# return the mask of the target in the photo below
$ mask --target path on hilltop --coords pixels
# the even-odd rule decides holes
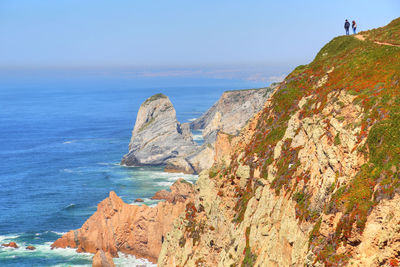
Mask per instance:
[[[373,42],[379,45],[383,45],[390,46],[400,47],[400,45],[399,45],[388,43],[375,41]],[[358,39],[362,41],[363,41],[367,40],[365,38],[365,36],[358,34],[356,35],[352,35],[357,39]]]

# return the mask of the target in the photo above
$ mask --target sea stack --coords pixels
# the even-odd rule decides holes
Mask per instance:
[[[180,124],[176,118],[176,112],[169,98],[163,94],[156,94],[147,99],[141,106],[139,110],[129,146],[129,152],[122,158],[121,165],[132,166],[155,165],[162,165],[169,159],[181,156],[186,156],[195,151],[198,146],[193,140],[190,132],[190,128],[188,124]]]

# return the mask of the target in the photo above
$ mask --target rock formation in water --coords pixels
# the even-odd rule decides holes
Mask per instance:
[[[10,242],[8,243],[4,243],[0,246],[14,248],[19,248],[19,246],[14,242]]]
[[[214,164],[210,169],[202,172],[195,186],[187,190],[196,194],[191,197],[173,196],[174,190],[159,192],[155,197],[168,199],[153,208],[125,204],[112,191],[109,198],[100,203],[97,212],[78,230],[69,232],[54,243],[55,247],[77,247],[79,251],[95,252],[100,249],[115,256],[118,250],[156,261],[158,255],[158,266],[399,266],[400,244],[400,48],[391,42],[400,34],[400,17],[385,27],[360,33],[363,37],[343,36],[335,38],[322,49],[311,64],[298,67],[275,89],[262,110],[255,115],[236,136],[220,131],[216,134]],[[174,192],[184,192],[183,188]]]
[[[188,124],[180,124],[176,118],[176,113],[174,108],[168,97],[162,94],[156,94],[146,100],[141,106],[138,112],[136,122],[132,133],[132,137],[129,146],[129,152],[122,159],[121,164],[129,166],[154,165],[158,165],[165,164],[166,160],[180,156],[186,156],[192,153],[197,149],[197,145],[193,140]]]
[[[400,18],[383,28],[361,33],[365,38],[356,39],[352,36],[343,36],[335,38],[322,49],[311,63],[297,68],[279,85],[261,111],[248,123],[237,137],[218,132],[215,147],[215,163],[209,170],[201,173],[195,187],[195,199],[174,223],[173,228],[166,236],[158,261],[158,266],[399,266],[400,248],[400,47],[389,45],[394,36],[400,36]]]
[[[262,88],[260,89],[255,89],[231,91],[224,92],[220,99],[202,116],[191,124],[187,123],[181,124],[176,120],[176,113],[174,108],[168,97],[162,94],[155,95],[146,100],[141,106],[139,110],[129,146],[129,152],[122,159],[121,164],[129,166],[152,165],[165,165],[165,171],[169,172],[200,173],[202,170],[210,168],[214,160],[214,145],[217,132],[223,132],[233,135],[237,134],[240,130],[252,116],[260,110],[274,88]],[[204,145],[200,147],[193,140],[191,129],[195,130],[203,129]]]
[[[166,233],[170,231],[173,222],[185,209],[186,203],[192,199],[193,195],[192,184],[180,179],[171,186],[171,192],[167,192],[164,198],[160,197],[157,199],[165,199],[167,202],[160,202],[154,207],[130,205],[123,202],[114,192],[110,192],[109,197],[99,203],[97,210],[83,225],[80,229],[76,230],[70,231],[57,240],[52,244],[52,248],[77,248],[77,252],[85,252],[96,253],[100,250],[114,257],[118,257],[117,252],[121,252],[134,255],[141,258],[145,258],[156,263]]]
[[[233,136],[238,134],[245,125],[255,114],[261,110],[264,104],[273,90],[278,85],[273,85],[272,87],[253,89],[228,91],[224,92],[218,101],[207,111],[199,118],[192,122],[190,126],[192,130],[202,130],[204,141],[203,145],[197,152],[187,156],[183,156],[168,160],[165,171],[174,172],[195,173],[199,173],[203,170],[210,168],[214,161],[215,152],[214,145],[216,138],[218,132],[223,132]]]

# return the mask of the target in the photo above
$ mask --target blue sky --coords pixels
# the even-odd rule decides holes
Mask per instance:
[[[201,70],[207,75],[216,71],[235,73],[244,71],[250,75],[258,76],[256,69],[278,69],[270,75],[278,76],[279,72],[310,61],[324,44],[336,36],[344,33],[343,26],[344,19],[355,19],[358,23],[360,31],[385,25],[400,14],[400,0],[375,0],[297,1],[293,0],[279,1],[263,1],[207,0],[197,1],[109,0],[0,0],[0,68],[4,70],[11,69],[113,69],[137,69],[144,75],[179,75],[179,71],[194,72]]]

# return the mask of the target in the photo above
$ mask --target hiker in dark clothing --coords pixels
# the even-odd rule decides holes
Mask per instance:
[[[345,22],[344,27],[346,31],[346,35],[349,35],[349,30],[350,24],[348,20],[346,18]]]
[[[352,24],[353,34],[356,34],[357,25],[355,21],[353,19]]]

